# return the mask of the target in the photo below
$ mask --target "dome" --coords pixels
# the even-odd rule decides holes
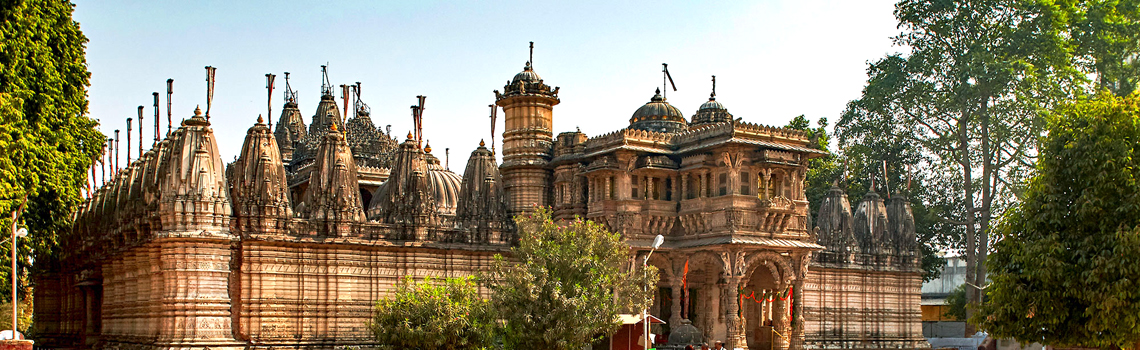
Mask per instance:
[[[522,81],[526,83],[531,83],[538,82],[542,79],[532,68],[529,62],[528,62],[523,71],[515,75],[511,81],[511,84],[518,84],[519,81]]]
[[[699,344],[703,342],[703,335],[701,331],[691,324],[690,320],[685,319],[681,321],[681,325],[672,330],[668,338],[668,343],[673,344],[678,346],[685,345]]]
[[[669,133],[683,131],[687,125],[686,121],[681,111],[667,102],[658,89],[649,102],[639,108],[633,115],[630,120],[630,128],[649,131]]]
[[[429,153],[427,156],[427,180],[428,187],[435,201],[438,214],[445,216],[452,216],[456,215],[458,200],[462,179],[459,175],[446,169],[439,164],[439,160]]]
[[[715,100],[715,98],[710,98],[710,100],[702,104],[698,110],[726,110],[726,108],[720,103]]]
[[[701,105],[696,113],[692,118],[692,122],[690,126],[696,126],[719,122],[731,122],[734,118],[720,102],[716,101],[714,96],[710,96],[709,100]]]

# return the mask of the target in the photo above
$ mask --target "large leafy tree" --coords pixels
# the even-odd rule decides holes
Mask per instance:
[[[425,279],[421,282],[416,282],[410,277],[404,277],[392,297],[378,301],[370,327],[379,342],[384,346],[395,349],[445,350],[450,349],[485,349],[492,346],[496,317],[488,302],[480,297],[473,278],[450,278],[442,280]]]
[[[1079,77],[1071,67],[1071,56],[1066,43],[1056,29],[1059,20],[1035,2],[1011,0],[933,1],[905,0],[897,3],[895,14],[904,32],[895,38],[897,44],[908,49],[908,53],[890,55],[869,65],[869,79],[861,98],[850,102],[836,128],[841,148],[863,148],[877,152],[903,149],[898,154],[911,160],[929,188],[928,206],[941,209],[936,220],[958,227],[943,232],[961,232],[967,263],[967,282],[984,286],[991,218],[1015,200],[1036,154],[1035,142],[1040,129],[1039,111],[1059,100]],[[970,288],[967,296],[976,303],[978,292]]]
[[[84,47],[87,40],[72,17],[73,4],[63,1],[41,0],[0,0],[0,155],[0,214],[0,231],[7,235],[11,226],[10,213],[19,206],[23,198],[27,197],[27,206],[19,221],[30,230],[29,239],[21,240],[21,270],[26,271],[29,252],[35,251],[40,261],[48,260],[56,246],[59,232],[67,232],[70,215],[82,199],[82,191],[87,182],[87,170],[101,151],[104,138],[95,128],[98,123],[85,115],[87,107],[86,92],[89,77],[84,56]],[[0,261],[8,261],[9,246],[4,244],[0,246]],[[7,301],[11,292],[0,287],[0,297]],[[6,274],[0,279],[0,283],[9,283],[11,276]]]
[[[512,249],[512,260],[497,256],[485,280],[492,297],[492,302],[504,323],[502,330],[504,343],[508,349],[538,349],[577,350],[617,331],[620,326],[617,315],[622,312],[635,312],[646,307],[653,295],[647,290],[657,282],[657,272],[653,267],[630,269],[631,251],[619,234],[607,231],[599,224],[588,220],[554,221],[548,208],[537,208],[534,212],[516,217],[520,239],[519,245]]]
[[[1049,118],[1048,132],[1043,141],[1036,174],[1031,180],[1023,202],[1009,211],[997,229],[1000,237],[990,263],[992,284],[987,289],[989,300],[973,319],[996,336],[1060,346],[1113,347],[1134,347],[1140,339],[1140,95],[1118,97],[1105,93],[1099,96],[1065,105]]]

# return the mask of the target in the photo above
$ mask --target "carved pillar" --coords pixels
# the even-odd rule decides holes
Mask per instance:
[[[660,198],[653,192],[657,189],[655,185],[656,177],[647,177],[646,186],[647,184],[646,199],[654,200]]]
[[[679,175],[675,175],[671,177],[672,183],[673,200],[679,202],[682,198],[683,194],[681,188],[681,183]]]
[[[791,340],[797,349],[802,347],[805,340],[803,311],[804,307],[803,302],[803,288],[811,253],[807,252],[798,257],[798,265],[796,271],[796,279],[793,283],[794,296],[792,302],[792,309],[794,314],[792,323]]]
[[[739,315],[740,308],[739,299],[739,288],[741,277],[733,276],[727,277],[722,293],[727,295],[728,302],[725,309],[726,337],[725,341],[726,348],[732,349],[735,348],[747,348],[746,342],[742,341],[745,337],[742,331],[742,324]]]
[[[708,178],[708,171],[703,168],[699,176],[700,176],[700,185],[699,198],[707,198]]]
[[[790,336],[788,320],[788,303],[792,300],[791,296],[786,299],[782,300],[777,296],[773,303],[773,324],[775,331],[782,335],[773,337],[772,348],[775,350],[789,350],[790,344],[786,337]],[[791,280],[786,280],[778,285],[778,291],[784,291],[791,284]]]
[[[612,196],[613,192],[613,176],[609,176],[605,178],[605,185],[604,192],[602,196],[604,199],[608,199],[612,200],[614,196]]]
[[[722,294],[726,303],[724,316],[726,327],[726,335],[725,344],[728,349],[739,348],[748,350],[742,319],[739,315],[740,311],[740,286],[746,270],[745,252],[739,251],[731,252],[721,252],[720,255],[724,269],[723,275],[725,282]]]
[[[681,179],[680,184],[680,194],[679,192],[678,200],[684,199],[688,197],[688,175],[686,172],[685,174],[681,174],[680,179]]]
[[[763,199],[770,199],[771,195],[770,196],[771,182],[771,169],[765,169],[763,173],[764,177],[763,183],[764,183]]]
[[[674,277],[671,281],[671,296],[672,300],[671,311],[671,315],[669,319],[669,324],[679,326],[682,319],[681,312],[682,314],[682,306],[681,302],[682,296],[682,285],[680,277]]]

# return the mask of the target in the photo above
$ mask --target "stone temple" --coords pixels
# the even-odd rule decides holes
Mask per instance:
[[[460,277],[488,267],[495,254],[508,252],[516,234],[512,217],[540,205],[551,207],[558,219],[588,218],[622,234],[638,257],[630,264],[637,267],[658,233],[667,241],[648,261],[662,272],[651,313],[669,322],[660,329],[674,339],[723,340],[733,349],[929,349],[920,332],[920,275],[913,216],[903,194],[894,194],[886,201],[871,191],[853,210],[845,194],[836,187],[824,200],[813,224],[804,190],[808,159],[824,156],[801,131],[757,125],[736,117],[713,95],[689,117],[658,93],[634,112],[625,129],[593,137],[577,132],[552,133],[552,120],[560,95],[528,64],[494,95],[505,116],[501,165],[482,142],[470,154],[463,176],[449,171],[413,134],[401,140],[372,124],[367,106],[357,102],[352,117],[342,116],[327,84],[307,127],[293,92],[289,90],[275,131],[261,120],[249,128],[240,155],[230,164],[223,163],[210,122],[198,111],[104,185],[75,212],[72,230],[61,235],[62,254],[35,277],[36,345],[51,348],[171,349],[322,348],[375,345],[367,326],[375,300],[386,297],[402,276]]]

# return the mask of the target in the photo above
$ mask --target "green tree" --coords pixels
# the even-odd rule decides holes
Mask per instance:
[[[58,243],[58,234],[68,230],[71,214],[83,198],[81,192],[87,182],[87,171],[101,151],[104,137],[95,129],[97,122],[85,116],[87,106],[86,93],[89,75],[85,62],[84,47],[87,40],[72,17],[73,5],[68,2],[40,0],[0,0],[0,155],[0,209],[0,236],[7,237],[11,225],[10,214],[26,195],[28,203],[20,221],[30,232],[28,239],[20,240],[21,277],[26,277],[30,252],[35,251],[38,263],[49,261]],[[10,261],[8,243],[0,246],[0,261]],[[5,288],[0,288],[0,299],[9,300],[10,292]],[[11,274],[5,273],[0,278],[0,284],[10,283]]]
[[[518,246],[512,249],[511,261],[498,254],[485,281],[491,292],[492,302],[504,321],[503,340],[508,349],[534,349],[577,350],[617,331],[620,327],[617,316],[620,312],[636,312],[646,307],[653,294],[645,289],[656,284],[657,272],[652,266],[647,269],[630,269],[631,250],[618,234],[606,231],[600,224],[578,218],[569,222],[553,221],[549,208],[538,208],[532,213],[516,217],[520,239]]]
[[[1134,347],[1140,338],[1140,94],[1121,98],[1104,92],[1094,99],[1085,99],[1060,107],[1048,120],[1048,132],[1043,139],[1035,176],[1031,179],[1023,202],[1006,213],[996,231],[1001,236],[990,262],[992,283],[987,289],[989,300],[972,319],[995,336],[1059,346],[1114,347]]]
[[[370,327],[380,343],[394,349],[442,350],[447,349],[486,349],[492,345],[496,319],[488,301],[480,297],[473,277],[457,279],[434,280],[429,277],[418,283],[410,277],[404,277],[393,296],[379,301]]]
[[[954,319],[955,320],[962,321],[966,320],[966,311],[968,306],[966,296],[966,289],[969,285],[962,284],[955,288],[946,298],[946,303],[948,307],[943,316]]]
[[[1064,28],[1068,38],[1072,41],[1078,65],[1085,72],[1095,77],[1096,87],[1110,91],[1120,96],[1126,96],[1135,91],[1140,79],[1140,1],[1132,0],[1086,0],[1082,1],[1051,3],[1049,9],[1055,10],[1058,17],[1066,19],[1068,24]]]
[[[1071,56],[1066,42],[1056,29],[1060,19],[1053,16],[1042,16],[1041,4],[1031,1],[1004,0],[938,1],[904,0],[896,5],[895,16],[904,32],[895,38],[896,43],[908,49],[909,53],[890,55],[868,66],[869,79],[861,98],[850,103],[835,129],[842,149],[858,146],[876,152],[898,148],[917,153],[912,160],[929,188],[928,207],[938,208],[941,224],[959,226],[943,232],[961,232],[967,263],[967,282],[983,285],[985,280],[991,218],[1015,201],[1036,153],[1035,143],[1040,131],[1040,111],[1066,96],[1065,92],[1081,77],[1071,67]],[[971,300],[978,301],[977,293],[971,289],[968,293]]]

